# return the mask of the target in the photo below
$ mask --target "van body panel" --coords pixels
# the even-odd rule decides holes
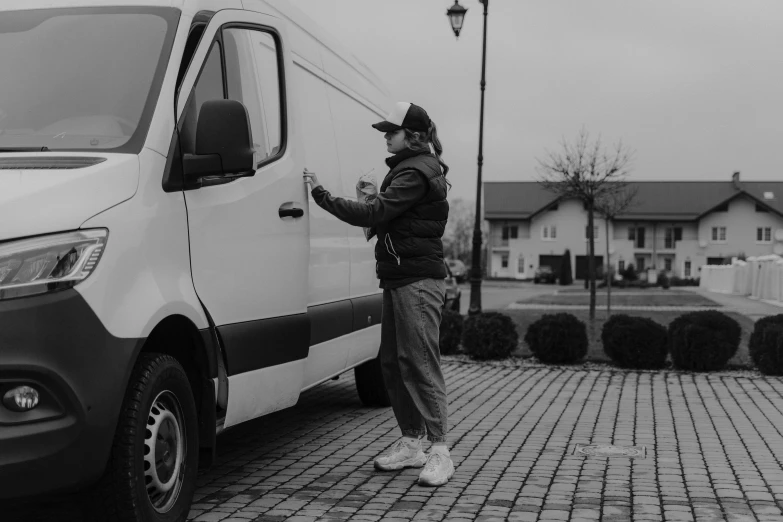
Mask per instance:
[[[353,332],[345,336],[312,346],[305,371],[303,391],[344,372],[348,365],[347,361],[353,354],[366,353],[370,354],[365,360],[373,358],[377,355],[378,347],[378,342],[380,338],[380,325],[376,325]]]
[[[287,363],[243,373],[229,377],[229,402],[224,424],[226,428],[271,412],[295,405],[298,400],[304,376],[307,359],[300,359]]]
[[[191,271],[196,293],[212,318],[223,341],[229,374],[228,409],[224,427],[296,403],[301,385],[310,338],[307,304],[309,250],[309,227],[306,190],[302,178],[303,151],[300,146],[297,122],[300,113],[291,99],[293,90],[289,72],[292,68],[285,22],[277,18],[249,11],[221,10],[213,16],[206,28],[182,84],[178,103],[181,112],[188,102],[209,52],[223,27],[236,27],[236,52],[241,54],[235,58],[227,55],[231,47],[227,44],[222,47],[226,62],[215,62],[218,69],[211,72],[213,78],[231,62],[241,69],[242,91],[246,103],[273,109],[263,103],[263,84],[250,88],[247,83],[270,71],[257,69],[269,65],[269,54],[257,54],[251,31],[258,29],[278,36],[275,46],[282,83],[286,91],[279,99],[282,105],[277,108],[287,134],[283,136],[278,156],[258,168],[253,175],[222,184],[185,191],[190,239]],[[291,208],[303,209],[301,217],[283,217],[279,211]],[[254,143],[262,140],[253,127]],[[266,124],[264,111],[261,123]]]
[[[306,30],[303,25],[303,15],[300,11],[298,16],[291,16],[292,7],[288,4],[261,0],[242,0],[245,9],[261,13],[273,15],[288,20],[289,45],[295,61],[304,61],[317,68],[323,70],[323,66],[320,55],[320,49],[321,45],[316,36]]]
[[[300,142],[292,146],[302,149],[304,157],[303,167],[316,171],[325,186],[335,188],[334,195],[343,196],[337,147],[330,112],[323,107],[328,107],[327,85],[322,79],[295,62],[291,78],[291,92],[301,118],[300,133]],[[350,227],[312,202],[308,191],[307,197],[309,210],[309,241],[310,253],[307,303],[311,306],[345,299],[348,293],[350,273],[350,253],[347,236]]]
[[[0,197],[0,241],[76,229],[86,220],[98,213],[133,197],[137,190],[139,179],[139,160],[135,155],[119,154],[58,153],[47,153],[66,158],[93,157],[107,160],[92,166],[72,169],[61,168],[18,170],[1,170]],[[4,159],[37,157],[27,153],[3,154]]]
[[[160,177],[167,159],[152,150],[144,149],[137,159],[143,173],[137,197],[109,209],[84,222],[80,228],[108,228],[109,235],[103,256],[92,275],[75,288],[100,318],[104,326],[112,335],[122,338],[146,338],[162,320],[171,315],[185,316],[199,329],[208,329],[209,323],[196,295],[191,278],[186,210],[182,192],[166,193],[160,189]]]

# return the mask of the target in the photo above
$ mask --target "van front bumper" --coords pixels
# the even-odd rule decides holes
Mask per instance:
[[[79,293],[72,289],[39,296],[0,301],[0,399],[7,390],[19,385],[32,386],[40,392],[40,405],[25,413],[13,412],[0,403],[0,498],[11,498],[79,488],[98,479],[106,466],[123,398],[132,366],[142,342],[137,339],[120,339],[111,335]]]

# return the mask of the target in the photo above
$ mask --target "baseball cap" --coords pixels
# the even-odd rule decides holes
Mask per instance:
[[[372,125],[372,127],[382,132],[393,132],[403,128],[415,131],[428,132],[430,124],[430,119],[426,111],[421,107],[411,103],[405,102],[397,102],[391,112],[387,115],[385,120]]]

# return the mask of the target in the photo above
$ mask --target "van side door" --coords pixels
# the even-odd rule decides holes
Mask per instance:
[[[212,318],[225,348],[229,388],[225,427],[295,404],[302,386],[305,364],[309,352],[310,330],[307,308],[309,243],[306,193],[301,172],[301,160],[297,159],[295,129],[287,95],[286,73],[291,64],[283,20],[250,11],[220,10],[211,18],[183,80],[178,98],[177,111],[182,153],[194,153],[199,109],[205,100],[225,98],[241,101],[248,112],[255,155],[255,175],[184,191],[187,206],[193,283],[200,299]]]

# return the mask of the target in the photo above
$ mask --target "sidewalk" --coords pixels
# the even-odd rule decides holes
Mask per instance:
[[[678,287],[682,289],[697,293],[722,305],[728,311],[733,311],[746,316],[755,321],[762,317],[772,315],[783,314],[783,308],[764,301],[751,299],[748,297],[730,294],[724,294],[708,291],[698,287]]]

